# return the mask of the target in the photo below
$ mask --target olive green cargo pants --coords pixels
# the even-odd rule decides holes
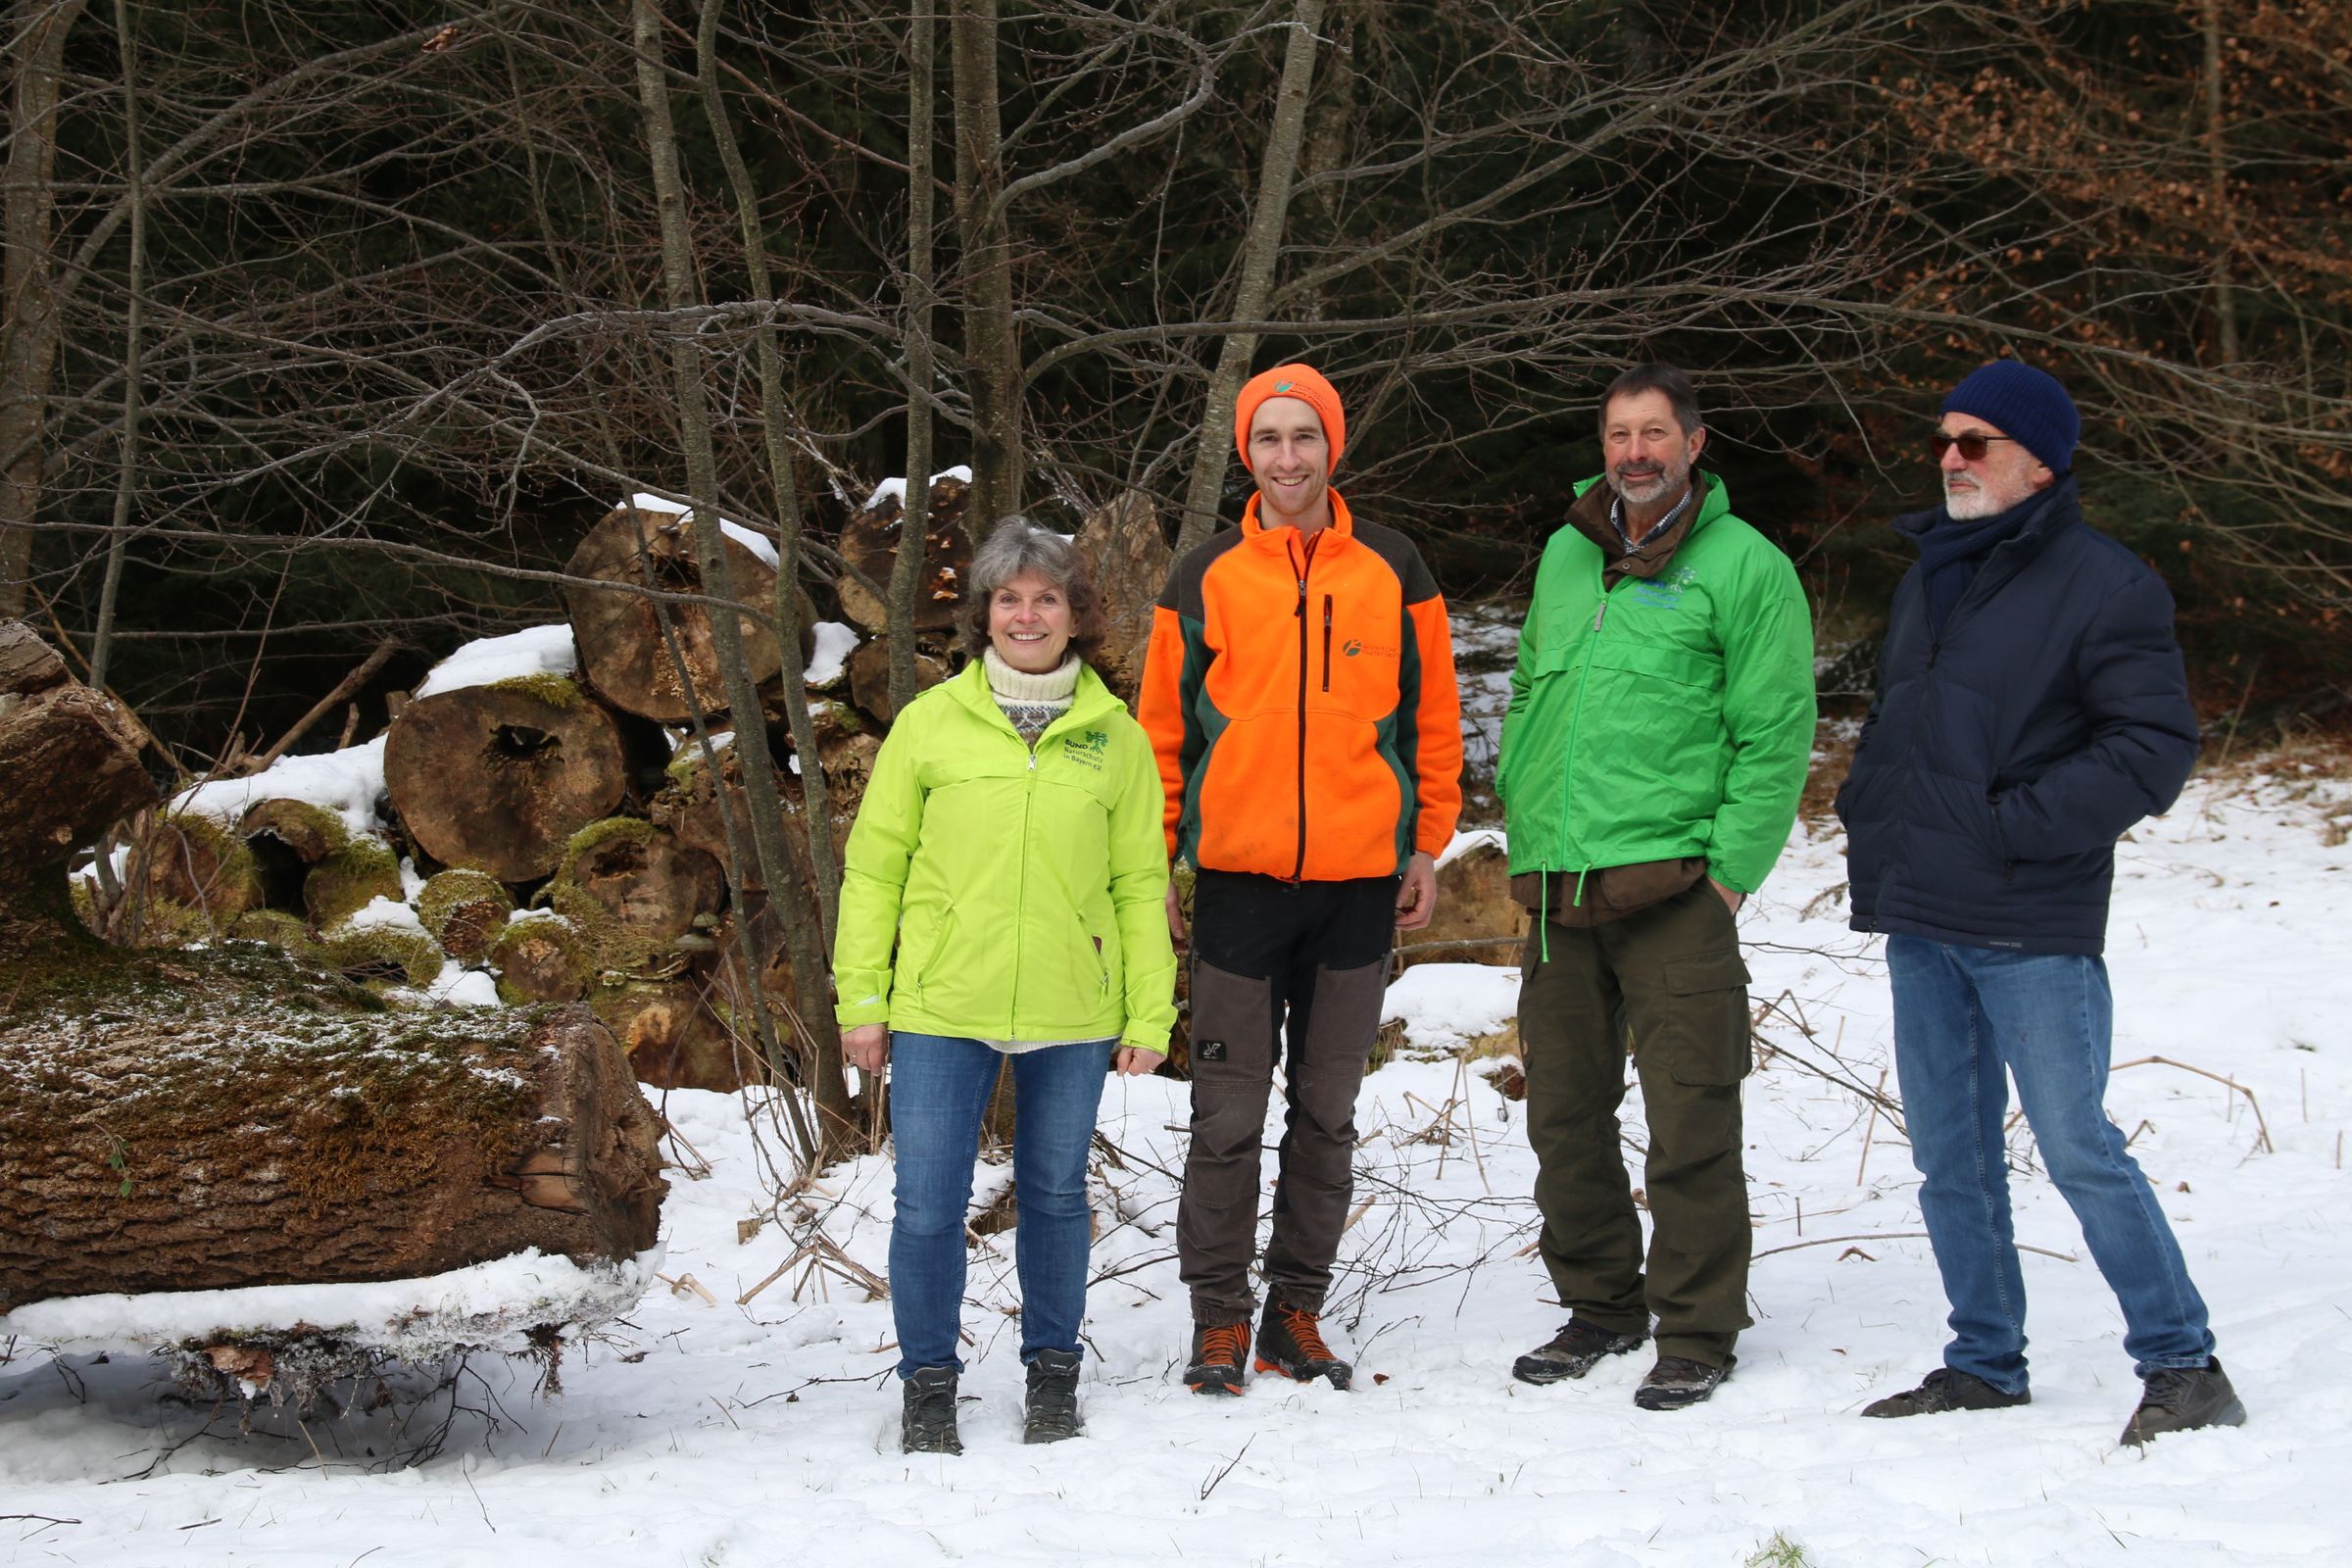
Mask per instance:
[[[1658,1352],[1730,1368],[1738,1332],[1750,1325],[1745,1300],[1751,1235],[1743,1165],[1740,1083],[1751,1063],[1745,967],[1739,952],[1734,917],[1704,879],[1682,894],[1609,923],[1581,930],[1538,922],[1527,941],[1519,1013],[1527,1079],[1526,1123],[1540,1164],[1535,1194],[1543,1220],[1540,1251],[1560,1298],[1577,1318],[1617,1333],[1646,1334],[1654,1314]],[[1619,1132],[1630,1045],[1647,1125],[1644,1185],[1652,1231],[1646,1261]]]

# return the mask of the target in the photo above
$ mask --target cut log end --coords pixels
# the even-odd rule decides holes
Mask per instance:
[[[618,731],[607,713],[562,677],[543,676],[437,694],[412,702],[390,728],[385,757],[387,790],[393,805],[421,850],[445,865],[475,868],[506,882],[529,881],[553,871],[570,835],[611,811],[622,799],[627,766]]]
[[[661,605],[637,589],[717,596],[725,589],[703,579],[688,519],[673,514],[643,512],[623,506],[591,528],[566,564],[566,575],[615,585],[609,589],[568,585],[564,592],[585,679],[607,700],[626,711],[672,723],[726,708],[725,687],[712,636],[710,607],[691,602]],[[764,609],[773,602],[775,571],[736,539],[724,543],[732,588],[740,603]],[[745,656],[755,684],[771,679],[782,664],[781,650],[761,619],[740,615]],[[680,658],[670,656],[673,638]]]

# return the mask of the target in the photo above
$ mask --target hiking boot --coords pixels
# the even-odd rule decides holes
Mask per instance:
[[[1243,1393],[1244,1365],[1250,1350],[1250,1329],[1247,1323],[1218,1325],[1196,1325],[1191,1362],[1184,1375],[1185,1384],[1198,1394],[1230,1396]]]
[[[1705,1401],[1728,1375],[1726,1369],[1679,1356],[1662,1355],[1635,1392],[1635,1403],[1642,1409],[1655,1411],[1679,1409]]]
[[[1511,1374],[1520,1381],[1541,1386],[1571,1378],[1583,1378],[1604,1356],[1628,1353],[1643,1343],[1644,1335],[1610,1332],[1580,1320],[1572,1320],[1544,1345],[1515,1359]]]
[[[1258,1334],[1255,1369],[1261,1372],[1278,1372],[1297,1381],[1327,1380],[1335,1390],[1348,1390],[1352,1374],[1351,1364],[1334,1355],[1319,1333],[1319,1314],[1270,1298],[1263,1312]]]
[[[951,1367],[921,1368],[904,1381],[904,1404],[902,1426],[902,1453],[932,1452],[958,1454],[963,1451],[956,1426],[957,1371]]]
[[[1081,1431],[1077,1396],[1081,1359],[1078,1352],[1043,1349],[1028,1363],[1023,1439],[1026,1445],[1053,1443],[1075,1437]]]
[[[1878,1399],[1864,1408],[1862,1416],[1876,1418],[1898,1418],[1925,1414],[2004,1408],[2031,1403],[2030,1389],[2008,1394],[1974,1375],[1942,1366],[1929,1373],[1918,1388]]]
[[[2217,1426],[2242,1426],[2247,1414],[2217,1357],[2201,1368],[2157,1368],[2144,1376],[2144,1396],[2121,1435],[2122,1445],[2138,1446],[2166,1433]]]

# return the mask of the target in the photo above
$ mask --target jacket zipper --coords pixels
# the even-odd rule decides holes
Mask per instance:
[[[1326,593],[1323,599],[1323,633],[1321,690],[1327,694],[1331,688],[1331,655],[1333,634],[1334,607],[1334,597]]]
[[[1591,685],[1590,673],[1597,637],[1587,641],[1585,654],[1580,665],[1576,705],[1572,712],[1570,733],[1563,756],[1561,828],[1564,837],[1572,815],[1570,808],[1583,710]],[[1610,591],[1604,576],[1592,625],[1595,635],[1600,632],[1610,601]],[[1584,863],[1577,867],[1579,879],[1575,902],[1581,904],[1583,880],[1592,867],[1581,843],[1576,846],[1578,858]]]
[[[1012,981],[1004,1038],[1012,1040],[1019,1015],[1020,942],[1025,922],[1032,808],[1034,802],[1037,766],[1037,748],[1035,743],[1029,743],[1024,746],[1028,754],[1024,784],[1019,864],[1022,868],[1016,900],[1015,921],[1012,934],[1014,945]],[[1014,737],[1018,744],[1021,738],[1016,733]],[[1042,742],[1043,732],[1037,739]]]
[[[1297,777],[1297,855],[1291,882],[1295,885],[1302,880],[1306,842],[1307,814],[1306,775],[1307,761],[1307,706],[1309,648],[1309,630],[1307,617],[1308,576],[1318,535],[1309,535],[1303,543],[1303,559],[1298,564],[1296,613],[1298,623],[1298,757]]]

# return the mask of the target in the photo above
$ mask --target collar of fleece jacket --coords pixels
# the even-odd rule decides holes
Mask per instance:
[[[1287,525],[1271,526],[1263,522],[1260,515],[1260,497],[1253,493],[1247,503],[1240,525],[1244,538],[1268,546],[1280,546],[1287,549],[1298,530]],[[1319,542],[1329,535],[1351,540],[1353,536],[1353,523],[1350,510],[1339,492],[1335,489],[1327,491],[1332,514],[1330,523],[1313,536]]]

